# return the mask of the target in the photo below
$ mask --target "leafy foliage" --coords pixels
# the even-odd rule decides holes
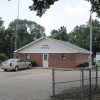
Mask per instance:
[[[5,54],[0,54],[0,62],[6,60],[7,58]]]
[[[90,31],[89,27],[86,26],[88,25],[79,25],[81,26],[76,26],[72,32],[70,32],[69,37],[69,42],[70,42],[81,47],[86,49],[89,50],[90,40]],[[97,54],[95,53],[100,51],[100,22],[96,20],[94,20],[93,23],[92,32],[93,36],[92,41],[92,45],[93,55],[95,55]]]
[[[0,28],[0,53],[5,53],[3,54],[7,55],[7,57],[11,58],[13,56],[13,52],[15,49],[15,37],[17,41],[17,43],[16,41],[17,47],[17,49],[31,42],[31,40],[32,42],[34,37],[38,38],[42,37],[45,33],[43,32],[45,31],[44,27],[41,26],[35,22],[26,20],[24,20],[18,19],[20,20],[15,20],[10,23],[8,28],[6,30],[3,26],[1,27]]]
[[[89,50],[89,28],[84,25],[80,25],[82,26],[76,26],[73,31],[69,34],[69,42],[70,42],[81,47]]]
[[[76,67],[85,67],[83,68],[88,67],[89,67],[89,62],[85,62],[80,64]],[[94,67],[96,63],[93,61],[92,60],[92,64]]]
[[[100,0],[85,0],[88,1],[91,3],[93,12],[96,12],[98,17],[100,17]]]
[[[4,47],[5,45],[5,28],[0,28],[0,52],[4,53],[5,49]]]
[[[33,4],[30,6],[29,7],[29,8],[32,12],[33,10],[37,12],[37,14],[36,15],[41,17],[46,11],[46,10],[50,8],[51,4],[52,6],[56,1],[60,1],[58,0],[32,0]],[[93,12],[96,12],[98,17],[100,17],[100,0],[84,0],[90,2],[91,3]],[[7,0],[10,1],[12,0]]]
[[[66,28],[67,27],[61,26],[60,29],[56,30],[52,30],[50,34],[51,34],[50,37],[51,38],[58,39],[59,40],[68,41],[68,36]]]
[[[88,67],[89,66],[89,62],[84,62],[86,63],[82,63],[77,66],[78,67]]]
[[[2,27],[4,22],[0,16],[0,27]]]
[[[32,0],[33,2],[33,4],[29,7],[31,11],[32,10],[33,10],[37,12],[37,15],[41,17],[45,12],[46,10],[50,8],[50,6],[54,4],[55,1],[59,1],[57,0]]]
[[[33,39],[34,37],[39,38],[43,36],[42,34],[46,34],[44,32],[44,27],[43,27],[39,25],[35,22],[31,21],[18,19],[19,20],[15,20],[10,23],[9,26],[10,29],[14,30],[15,33],[13,33],[17,35],[17,49],[18,48],[19,48],[25,45],[26,44],[27,44],[32,41],[33,41]],[[16,26],[17,24],[17,28]],[[17,34],[16,33],[17,31]]]
[[[41,16],[40,17],[44,14],[46,10],[50,8],[50,6],[54,4],[56,2],[54,1],[58,1],[60,0],[32,0],[33,2],[33,4],[29,7],[31,11],[32,10],[33,10],[37,12],[37,16]],[[93,12],[96,12],[98,17],[100,17],[100,0],[84,0],[90,2],[92,7]]]
[[[81,47],[88,50],[90,49],[90,28],[86,25],[79,25],[81,26],[76,26],[73,31],[68,34],[67,33],[66,28],[64,26],[57,30],[53,30],[51,31],[51,35],[48,37],[60,40],[69,41],[71,43]],[[92,46],[93,56],[97,55],[96,54],[96,52],[100,52],[100,22],[98,20],[94,20],[92,24],[93,24],[92,31],[93,36],[91,37],[93,37],[92,40]]]

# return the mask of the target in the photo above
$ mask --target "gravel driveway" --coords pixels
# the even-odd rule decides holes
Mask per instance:
[[[3,72],[0,68],[0,100],[48,100],[48,99],[52,94],[52,70],[50,69],[46,69],[34,68],[32,69],[27,70],[23,70],[16,72]],[[76,80],[80,79],[80,72],[78,71],[59,71],[55,72],[55,74],[56,82],[60,82],[67,81]],[[75,82],[75,84],[60,84],[55,87],[57,87],[56,90],[58,93],[62,91],[62,90],[66,88],[64,87],[68,88],[72,86],[80,86],[80,81],[79,83]],[[86,70],[85,75],[87,77],[88,77],[88,73]],[[93,76],[95,75],[94,71],[93,73],[92,72]],[[99,72],[98,75],[100,74]]]
[[[51,71],[50,69],[32,69],[28,70],[23,70],[16,72],[2,72],[4,71],[0,70],[0,100],[46,100],[51,96],[52,92]]]

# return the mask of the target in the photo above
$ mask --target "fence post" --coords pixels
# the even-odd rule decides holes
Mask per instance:
[[[82,100],[84,99],[84,68],[82,68],[81,71],[81,86],[82,96]]]
[[[52,68],[52,95],[54,98],[55,94],[55,70],[56,69]]]
[[[90,94],[90,100],[92,100],[91,95],[91,69],[89,67],[89,88],[90,92],[89,90]]]
[[[96,64],[96,90],[98,87],[98,66]]]

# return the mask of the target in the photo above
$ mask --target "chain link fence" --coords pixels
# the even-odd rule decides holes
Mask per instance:
[[[54,69],[53,67],[52,72],[52,97],[55,98],[54,100],[81,100],[100,100],[100,98],[98,99],[93,99],[96,95],[100,94],[100,90],[99,88],[100,84],[99,80],[100,82],[100,71],[99,73],[98,68],[97,66],[91,69],[87,69],[83,68],[79,69]]]

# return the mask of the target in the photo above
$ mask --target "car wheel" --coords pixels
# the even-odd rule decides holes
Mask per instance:
[[[31,69],[33,67],[30,65],[28,65],[28,69]]]
[[[4,69],[4,71],[7,71],[7,69]]]
[[[19,70],[17,65],[15,68],[15,71],[18,71]]]

